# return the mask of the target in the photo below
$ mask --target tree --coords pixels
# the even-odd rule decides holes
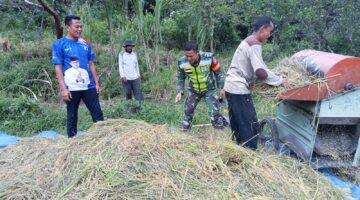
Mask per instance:
[[[54,24],[56,32],[56,35],[58,39],[62,37],[63,35],[63,29],[61,25],[60,14],[53,9],[48,6],[46,2],[42,0],[38,0],[38,1],[45,10],[52,16],[53,16],[54,20]]]

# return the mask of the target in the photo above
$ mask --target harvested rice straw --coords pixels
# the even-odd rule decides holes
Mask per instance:
[[[293,89],[316,83],[321,87],[327,81],[309,74],[306,70],[304,65],[296,59],[292,58],[286,58],[281,60],[276,67],[271,70],[276,73],[283,74],[287,76],[288,82]],[[286,91],[286,89],[282,87],[276,87],[268,85],[257,80],[254,84],[252,89],[253,93],[263,96],[267,98],[277,98],[279,94]]]
[[[57,139],[33,138],[25,139],[13,146],[0,150],[0,199],[233,199],[341,199],[340,191],[333,188],[320,173],[316,172],[308,165],[286,156],[282,156],[262,151],[251,151],[232,143],[227,132],[213,132],[202,129],[204,133],[181,133],[165,126],[151,125],[141,121],[118,119],[96,123],[85,135],[76,137],[72,139],[63,138]]]

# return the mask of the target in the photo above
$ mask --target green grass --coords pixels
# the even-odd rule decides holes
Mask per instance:
[[[0,99],[0,111],[2,114],[0,118],[0,130],[4,131],[10,134],[20,136],[31,136],[43,130],[54,130],[62,134],[66,134],[66,106],[64,103],[60,104],[53,104],[41,103],[33,99],[24,97],[16,98],[11,98],[2,96]],[[182,119],[184,102],[176,104],[170,102],[162,103],[147,101],[142,105],[140,112],[132,114],[127,112],[128,107],[132,106],[133,102],[118,98],[111,101],[102,101],[102,108],[106,119],[115,118],[122,118],[142,120],[155,124],[167,124],[176,127],[180,127]],[[89,113],[85,106],[82,104],[79,109],[78,124],[78,130],[83,131],[92,126],[92,121]],[[210,123],[210,119],[208,115],[207,108],[204,101],[199,103],[195,113],[193,124],[206,124]]]
[[[2,97],[0,100],[0,112],[2,113],[0,119],[0,130],[7,132],[10,134],[21,136],[30,136],[42,130],[51,129],[56,129],[60,126],[57,125],[63,123],[62,117],[61,119],[62,113],[57,109],[47,109],[43,106],[39,104],[35,100],[23,97],[18,98],[14,98]]]
[[[10,134],[20,136],[31,136],[43,130],[54,130],[62,134],[66,134],[66,106],[64,103],[56,104],[41,103],[30,98],[22,97],[18,98],[0,97],[0,111],[2,114],[0,118],[0,130],[4,131]],[[145,101],[141,108],[140,112],[136,113],[128,113],[126,109],[136,103],[120,98],[109,101],[101,101],[103,111],[106,119],[122,118],[143,120],[149,123],[158,124],[166,124],[175,127],[181,127],[185,97],[182,102],[176,104],[172,102],[163,102]],[[258,117],[260,119],[265,116],[275,116],[276,102],[269,102],[268,100],[255,96],[254,101]],[[208,114],[208,109],[203,99],[195,111],[193,124],[211,124]],[[85,106],[81,104],[79,111],[78,131],[84,131],[92,126],[92,121],[89,113]],[[223,108],[223,114],[228,116],[227,108]]]
[[[253,100],[257,114],[258,119],[260,119],[264,117],[265,116],[275,117],[276,115],[276,111],[278,103],[278,101],[273,99],[268,99],[261,96],[252,95],[253,99]]]
[[[0,54],[0,126],[0,130],[19,136],[31,136],[43,130],[53,130],[66,134],[66,105],[59,100],[54,68],[51,62],[51,45],[54,39],[49,36],[37,41],[14,41],[12,50]],[[108,45],[94,44],[97,56],[96,64],[103,91],[101,103],[106,118],[125,118],[143,120],[150,123],[165,124],[180,128],[182,119],[184,103],[187,93],[179,104],[174,104],[177,64],[177,58],[183,55],[182,50],[168,51],[161,49],[159,57],[161,61],[155,73],[148,71],[143,56],[139,57],[141,65],[143,90],[146,100],[142,107],[141,112],[134,114],[127,113],[127,107],[133,103],[124,101],[117,66],[117,51],[121,48],[119,44],[112,50]],[[259,120],[264,116],[275,116],[276,101],[265,99],[258,96],[253,97]],[[209,124],[210,120],[204,100],[202,100],[196,109],[193,124]],[[86,130],[93,124],[89,113],[83,104],[79,110],[78,130]],[[234,49],[230,49],[216,54],[225,72],[230,64]],[[137,47],[140,56],[144,54],[142,47]],[[223,114],[228,115],[227,108],[223,108]],[[276,54],[277,48],[269,53]]]

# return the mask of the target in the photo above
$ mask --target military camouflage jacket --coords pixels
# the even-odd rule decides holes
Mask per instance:
[[[217,87],[222,89],[224,85],[224,75],[221,69],[220,65],[217,60],[212,53],[206,52],[200,52],[200,61],[197,66],[193,66],[187,61],[185,56],[180,58],[178,61],[179,63],[177,75],[177,92],[183,92],[185,84],[186,76],[189,80],[189,88],[197,92],[204,92],[208,90],[213,90]],[[216,85],[214,84],[216,79]]]

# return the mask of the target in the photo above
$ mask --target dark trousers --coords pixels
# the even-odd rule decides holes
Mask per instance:
[[[66,102],[67,106],[67,133],[69,138],[74,136],[78,133],[77,132],[78,110],[81,99],[82,99],[88,109],[89,110],[92,117],[93,122],[102,121],[104,120],[103,113],[101,109],[99,101],[99,97],[96,91],[96,89],[88,89],[90,90],[78,91],[71,91],[72,98],[70,101]]]
[[[127,80],[126,82],[122,81],[123,88],[126,96],[126,99],[130,100],[131,98],[132,100],[132,92],[134,95],[136,100],[139,101],[143,101],[143,96],[141,88],[141,83],[140,79],[136,79],[134,80]]]
[[[187,130],[191,128],[192,121],[194,114],[196,108],[201,98],[205,98],[206,103],[208,108],[208,112],[211,119],[212,126],[216,129],[223,129],[223,120],[222,116],[220,112],[220,103],[218,98],[215,92],[215,90],[209,90],[205,92],[197,92],[190,90],[189,91],[189,95],[186,99],[184,108],[183,129]]]
[[[257,149],[257,135],[259,130],[259,126],[254,105],[250,94],[233,94],[226,92],[226,96],[228,103],[229,116],[230,120],[230,124],[233,135],[233,140],[240,144],[252,149]]]

